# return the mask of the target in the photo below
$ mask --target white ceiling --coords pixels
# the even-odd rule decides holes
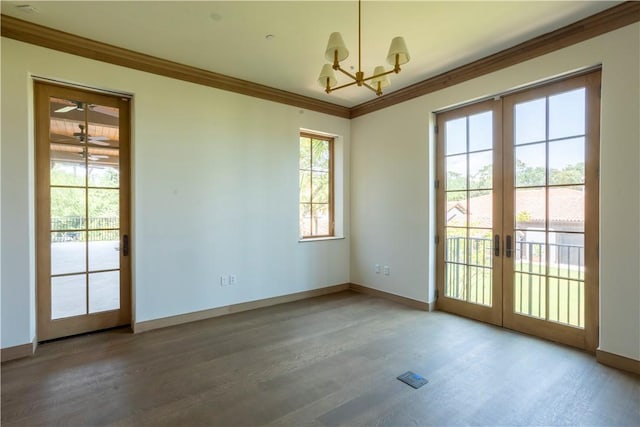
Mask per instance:
[[[351,107],[373,99],[376,95],[364,88],[351,87],[326,95],[316,81],[324,62],[324,52],[329,33],[340,31],[351,53],[345,65],[357,67],[357,1],[337,1],[30,1],[2,1],[1,9],[3,14],[128,49],[345,106]],[[621,3],[606,1],[470,1],[372,1],[362,3],[362,63],[364,74],[370,74],[374,66],[383,64],[391,39],[398,34],[404,36],[411,54],[411,60],[398,75],[391,75],[392,83],[387,92],[399,89],[561,27]],[[38,12],[26,13],[15,6],[31,4]],[[269,34],[274,35],[269,41],[264,37]]]

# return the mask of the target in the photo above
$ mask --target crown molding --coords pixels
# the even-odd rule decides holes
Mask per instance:
[[[350,118],[349,108],[244,80],[155,57],[82,37],[8,16],[3,14],[0,23],[0,30],[2,36],[23,42],[95,60],[215,88],[319,112],[344,118]]]
[[[85,38],[4,15],[1,15],[0,30],[1,36],[87,58],[232,92],[345,118],[354,118],[482,76],[519,63],[535,58],[640,21],[640,2],[628,1],[569,25],[457,68],[350,108],[201,69],[170,61]]]
[[[628,1],[554,31],[545,34],[470,63],[438,75],[423,81],[387,94],[351,108],[351,119],[360,116],[473,79],[508,67],[555,51],[634,23],[640,21],[640,2],[634,1]]]

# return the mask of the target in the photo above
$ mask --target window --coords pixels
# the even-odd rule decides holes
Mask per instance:
[[[301,238],[334,237],[334,191],[333,186],[334,138],[325,136],[302,133],[300,137],[299,166],[299,231]]]

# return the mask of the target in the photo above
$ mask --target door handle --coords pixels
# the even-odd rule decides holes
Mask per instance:
[[[123,235],[123,239],[122,252],[123,256],[128,256],[129,252],[129,238],[127,234]]]
[[[499,256],[500,252],[499,246],[500,244],[500,237],[497,233],[494,238],[494,254],[497,258]]]
[[[506,249],[505,254],[507,257],[511,257],[512,253],[512,239],[510,235],[507,235],[506,238]]]

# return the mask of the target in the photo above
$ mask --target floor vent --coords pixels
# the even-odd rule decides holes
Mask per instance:
[[[397,377],[397,379],[416,389],[417,389],[428,383],[428,380],[418,374],[414,373],[410,371],[408,371]]]

